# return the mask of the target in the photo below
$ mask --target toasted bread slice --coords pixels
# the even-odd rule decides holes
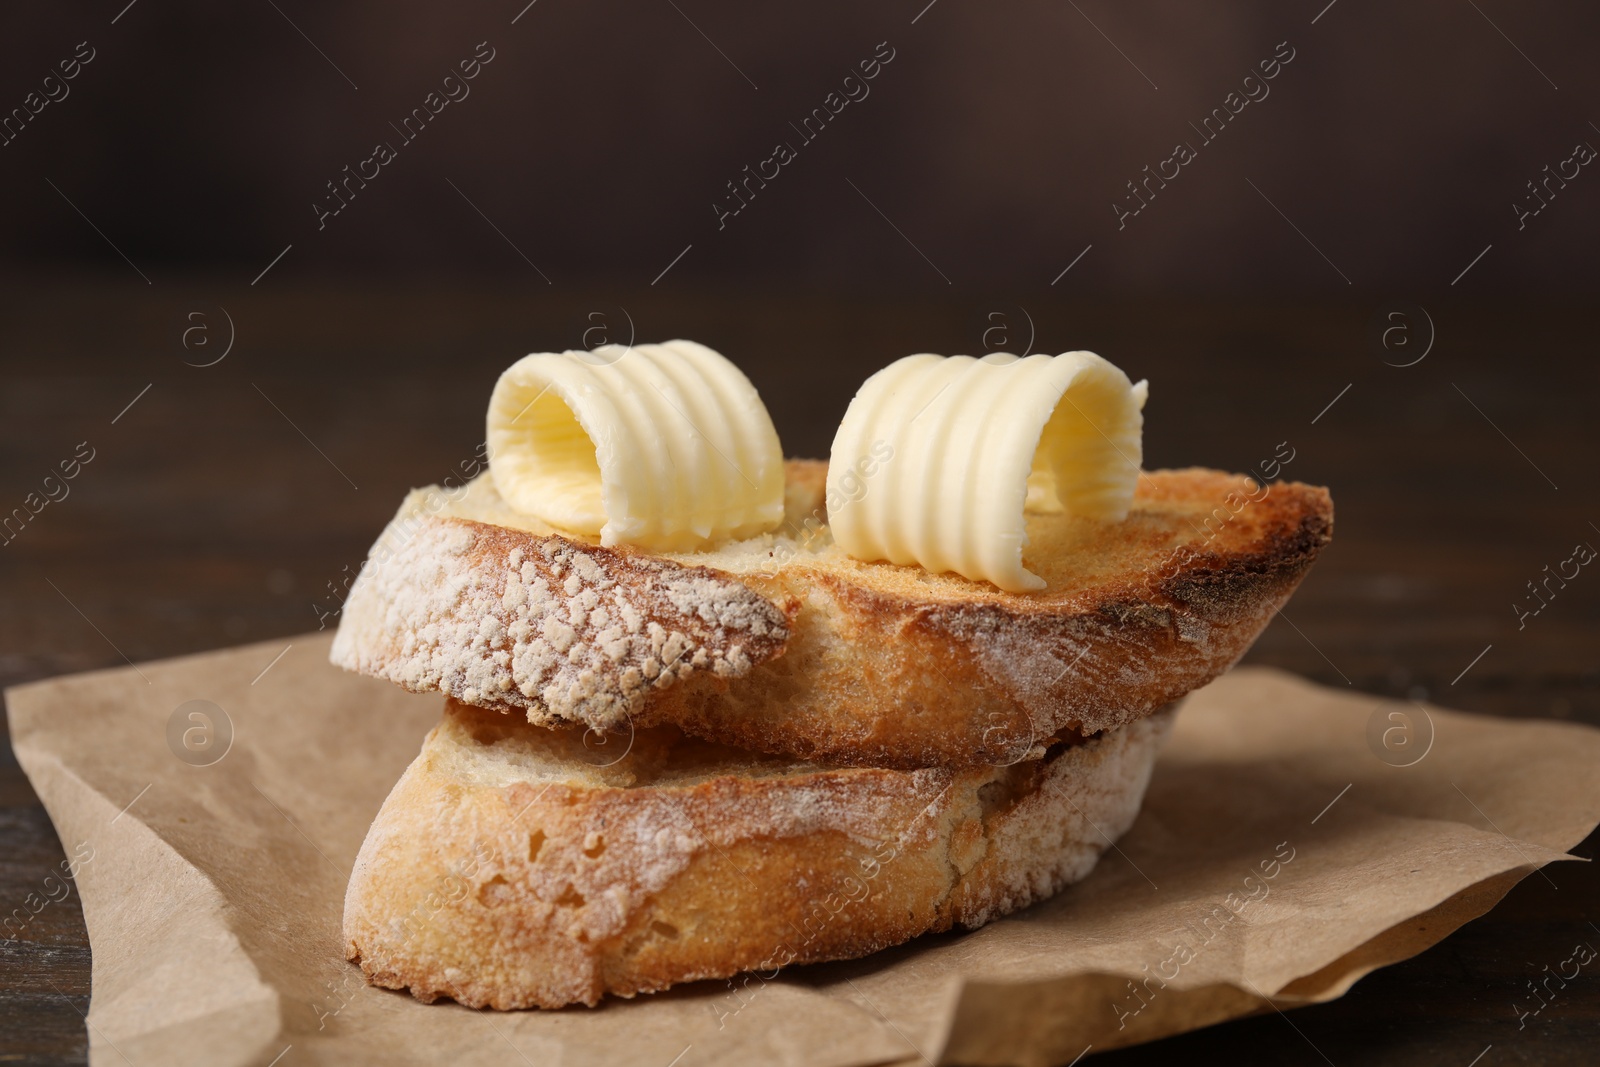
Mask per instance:
[[[1212,680],[1240,657],[1299,583],[1332,533],[1332,506],[1327,490],[1292,482],[1261,486],[1247,477],[1199,469],[1142,473],[1129,518],[1115,524],[1055,514],[1029,515],[1025,562],[1049,584],[1041,593],[1013,594],[959,576],[849,558],[827,536],[824,500],[825,463],[793,460],[788,464],[788,517],[782,530],[703,553],[657,556],[584,542],[508,509],[484,477],[451,494],[436,489],[413,492],[378,542],[348,598],[330,658],[340,666],[490,708],[522,709],[533,724],[677,725],[689,734],[745,748],[868,767],[1000,765],[1039,754],[1040,746],[1126,724]]]
[[[554,1007],[663,989],[674,983],[861,955],[955,924],[973,928],[1055,892],[1088,873],[1104,849],[1133,823],[1172,714],[1166,711],[1084,743],[1052,746],[1041,758],[1002,768],[897,770],[830,767],[744,752],[687,737],[671,726],[636,730],[625,756],[586,746],[583,730],[530,727],[521,716],[447,702],[445,717],[384,803],[358,855],[343,913],[347,953],[376,985],[408,989],[423,1002],[447,996],[472,1007]]]

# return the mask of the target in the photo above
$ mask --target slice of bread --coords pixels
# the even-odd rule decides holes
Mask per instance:
[[[554,1007],[663,989],[674,983],[824,960],[857,957],[931,931],[977,926],[1054,893],[1089,872],[1104,849],[1133,823],[1172,713],[1167,710],[1083,743],[1051,745],[1041,758],[1002,768],[896,770],[828,766],[748,753],[688,737],[673,727],[638,729],[625,752],[609,752],[581,730],[533,728],[520,716],[447,701],[445,715],[383,805],[357,857],[344,908],[346,950],[375,985],[408,989],[423,1002],[447,996],[472,1007]]]
[[[550,529],[508,508],[485,476],[451,493],[437,488],[413,492],[380,538],[347,600],[330,658],[341,666],[478,705],[523,711],[533,724],[676,725],[692,735],[754,750],[876,767],[976,766],[1036,757],[1044,745],[1124,725],[1214,679],[1241,656],[1300,582],[1332,532],[1332,503],[1325,489],[1196,469],[1142,473],[1129,518],[1115,524],[1057,514],[1029,514],[1025,564],[1049,582],[1043,593],[1013,594],[959,576],[848,558],[826,530],[825,463],[790,461],[786,523],[778,532],[700,553],[663,556],[603,547]]]

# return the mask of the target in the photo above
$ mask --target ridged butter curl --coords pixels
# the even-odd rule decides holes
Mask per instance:
[[[980,358],[918,354],[899,359],[867,379],[851,403],[833,441],[828,472],[829,523],[835,543],[856,559],[918,565],[932,572],[952,572],[1014,592],[1038,591],[1047,583],[1024,567],[1025,511],[1064,512],[1097,520],[1121,521],[1128,513],[1142,463],[1142,425],[1148,383],[1132,384],[1125,373],[1093,352],[1077,351],[1054,356],[996,353]]]
[[[725,539],[748,537],[775,527],[783,516],[784,474],[781,446],[769,414],[749,378],[720,354],[696,342],[676,340],[660,344],[603,346],[591,352],[537,353],[524,357],[501,374],[492,396],[486,422],[490,469],[498,493],[515,510],[538,517],[559,530],[600,538],[601,545],[631,545],[653,551],[692,551]]]

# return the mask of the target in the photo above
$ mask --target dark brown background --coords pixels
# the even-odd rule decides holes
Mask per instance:
[[[853,181],[955,284],[1025,287],[1046,283],[1092,242],[1073,286],[1100,291],[1318,292],[1341,281],[1261,196],[1269,197],[1358,287],[1442,287],[1493,241],[1472,282],[1535,293],[1591,291],[1597,278],[1591,243],[1600,209],[1587,168],[1519,233],[1511,204],[1582,139],[1600,146],[1593,47],[1600,38],[1600,9],[1582,5],[1340,0],[1311,25],[1326,3],[999,3],[938,1],[911,25],[927,0],[877,4],[539,0],[512,26],[523,0],[450,4],[208,4],[195,0],[140,0],[112,26],[113,2],[19,6],[0,38],[0,108],[11,109],[83,40],[98,56],[0,157],[4,259],[19,268],[86,263],[126,267],[46,182],[47,178],[153,279],[201,262],[246,282],[291,242],[282,275],[337,271],[542,281],[449,184],[453,182],[553,282],[650,280],[691,242],[675,281],[763,278],[835,287],[920,288],[940,279],[848,184]],[[882,40],[897,57],[794,163],[719,233],[711,206],[746,164],[755,165]],[[344,167],[362,160],[482,40],[497,57],[352,204],[319,231],[312,205]],[[1190,130],[1284,40],[1296,57],[1209,147]],[[1120,233],[1111,206],[1145,164],[1154,167],[1184,139],[1201,155]]]
[[[203,5],[141,0],[55,7],[10,12],[0,43],[0,108],[13,107],[82,39],[99,55],[0,157],[0,514],[9,514],[83,440],[97,458],[0,553],[0,684],[306,631],[408,487],[438,480],[476,448],[494,376],[524,351],[577,345],[597,312],[619,340],[693,336],[731,355],[762,389],[789,452],[822,456],[853,389],[870,371],[907,352],[1093,348],[1151,383],[1147,462],[1247,468],[1287,440],[1297,452],[1287,475],[1333,487],[1337,540],[1248,658],[1363,692],[1415,696],[1478,712],[1600,721],[1600,580],[1586,571],[1520,631],[1511,604],[1583,539],[1596,544],[1595,194],[1587,170],[1519,233],[1510,206],[1525,182],[1587,137],[1598,14],[1571,6],[1334,4],[1254,5],[975,5],[949,0],[866,7],[543,1],[503,5]],[[1232,1057],[1287,1063],[1469,1064],[1590,1062],[1600,989],[1587,973],[1520,1032],[1511,1006],[1580,940],[1600,947],[1600,875],[1570,863],[1528,880],[1497,910],[1418,959],[1373,975],[1331,1006],[1265,1017],[1106,1057],[1108,1063]],[[83,1063],[90,955],[75,896],[0,944],[0,1061]],[[322,187],[486,38],[496,60],[349,208],[319,233],[310,205]],[[816,143],[719,233],[711,199],[884,39],[898,55]],[[1297,58],[1145,212],[1117,233],[1110,202],[1283,39]],[[7,750],[0,749],[0,909],[9,914],[63,857],[52,828]],[[1428,323],[1410,310],[1406,348],[1380,346],[1374,320],[1402,299],[1425,307],[1438,339],[1421,361]]]

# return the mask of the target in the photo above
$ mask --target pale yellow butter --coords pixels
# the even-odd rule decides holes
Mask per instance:
[[[590,352],[538,353],[524,357],[505,371],[495,386],[486,421],[490,470],[497,491],[511,507],[562,530],[599,538],[602,545],[631,545],[654,551],[685,551],[770,530],[783,519],[784,469],[779,438],[758,392],[742,372],[717,352],[695,342],[676,340],[657,345],[605,346]]]
[[[829,499],[847,501],[828,515],[834,541],[857,559],[919,565],[933,572],[953,572],[1015,592],[1039,591],[1046,583],[1024,567],[1025,511],[1060,512],[1102,520],[1121,520],[1127,516],[1142,463],[1142,424],[1147,382],[1133,383],[1115,366],[1091,352],[1069,352],[1058,356],[993,354],[980,359],[920,354],[900,359],[867,379],[851,403],[833,443],[829,465]],[[870,465],[875,473],[849,494],[837,492],[839,481]],[[892,457],[883,462],[867,462],[887,452]]]

